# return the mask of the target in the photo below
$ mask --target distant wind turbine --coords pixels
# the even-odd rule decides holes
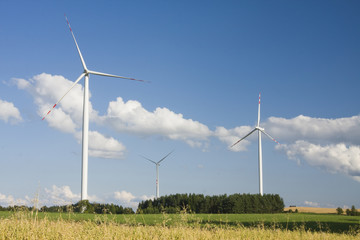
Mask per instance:
[[[232,147],[239,143],[241,141],[246,138],[253,133],[253,132],[258,131],[258,151],[259,171],[259,192],[262,197],[263,193],[263,187],[262,160],[262,152],[261,137],[261,133],[263,133],[267,136],[272,140],[278,144],[280,144],[274,138],[267,133],[265,132],[264,128],[261,128],[260,125],[260,98],[261,96],[259,92],[258,116],[258,119],[256,127],[246,135],[232,145],[230,146]]]
[[[156,166],[156,198],[159,198],[159,170],[160,162],[161,162],[171,154],[174,150],[172,151],[165,156],[160,160],[157,162],[154,161],[146,157],[142,156],[145,159],[155,164]]]
[[[43,121],[46,117],[72,89],[84,76],[84,86],[83,109],[82,144],[82,168],[81,191],[81,200],[87,200],[88,196],[87,191],[88,187],[87,182],[88,184],[88,141],[89,119],[89,75],[92,74],[102,76],[119,78],[131,80],[136,81],[147,82],[143,80],[137,80],[137,79],[120,76],[104,73],[89,70],[86,66],[85,62],[81,53],[73,32],[71,28],[70,24],[66,16],[65,17],[66,20],[74,41],[82,64],[84,71],[73,84],[70,88],[53,106],[44,116],[42,119]]]

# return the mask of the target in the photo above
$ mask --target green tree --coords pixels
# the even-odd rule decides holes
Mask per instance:
[[[351,213],[350,209],[346,209],[346,215],[349,216],[351,215]]]
[[[344,211],[343,210],[342,208],[338,207],[336,210],[338,215],[342,215]]]
[[[356,213],[358,213],[354,205],[353,204],[350,211],[350,215],[353,216],[357,216],[358,214]]]
[[[74,210],[75,212],[86,213],[94,213],[95,209],[94,210],[93,204],[92,206],[88,200],[81,200],[83,201],[79,201],[76,205],[75,203]]]

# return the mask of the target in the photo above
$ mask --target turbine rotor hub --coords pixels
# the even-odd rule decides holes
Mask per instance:
[[[264,128],[258,127],[260,126],[256,126],[255,129],[262,131],[264,131]]]

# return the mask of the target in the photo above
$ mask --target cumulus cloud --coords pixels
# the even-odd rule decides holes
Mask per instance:
[[[15,205],[15,202],[13,196],[10,195],[8,196],[5,195],[0,193],[0,202],[2,206],[3,204],[7,206],[10,205]]]
[[[59,75],[53,75],[42,73],[28,80],[15,78],[11,80],[19,89],[24,90],[31,94],[38,109],[38,113],[40,117],[43,117],[54,104],[69,90],[73,83],[73,82]],[[45,119],[49,124],[52,127],[65,132],[74,132],[76,128],[81,127],[82,118],[83,88],[81,84],[76,84],[74,88],[64,97],[57,107],[52,111],[51,116]],[[96,113],[93,109],[90,102],[89,112],[96,115]]]
[[[306,201],[303,203],[307,206],[312,207],[320,207],[320,204],[316,202]]]
[[[305,160],[309,165],[319,167],[331,173],[341,173],[351,177],[360,182],[360,116],[333,119],[315,118],[301,115],[291,119],[272,117],[264,124],[268,130],[281,140],[289,143],[276,147],[284,152],[291,159],[298,161]]]
[[[300,163],[304,159],[309,165],[318,167],[332,173],[340,173],[349,176],[360,182],[360,116],[356,116],[345,118],[330,119],[320,118],[313,118],[301,115],[291,119],[272,117],[263,125],[275,136],[287,143],[275,147],[287,154],[288,158],[295,160]]]
[[[73,82],[61,76],[42,73],[28,80],[22,79],[12,79],[12,81],[19,89],[24,90],[31,94],[38,109],[38,113],[40,117],[43,117],[49,110],[70,88],[73,84]],[[82,135],[81,133],[82,119],[83,88],[80,84],[76,84],[74,88],[64,97],[57,107],[53,109],[50,115],[45,120],[49,125],[51,127],[63,132],[72,134],[81,143]],[[122,158],[126,149],[124,145],[112,137],[107,137],[96,131],[89,131],[89,155],[94,157],[109,158]],[[98,114],[92,107],[91,102],[89,105],[90,120],[93,120],[97,118]]]
[[[74,193],[69,186],[63,186],[59,187],[54,185],[49,189],[45,188],[45,195],[42,200],[41,205],[53,206],[54,205],[63,205],[74,204],[80,200],[80,193]],[[89,195],[88,198],[90,202],[105,203],[114,203],[120,205],[124,207],[132,207],[135,211],[140,201],[154,198],[154,196],[148,196],[144,195],[140,196],[136,196],[131,193],[124,190],[120,191],[116,191],[110,196],[104,197],[100,197],[93,195]],[[14,202],[14,198],[11,196],[0,195],[0,203],[5,202],[10,202],[10,203]]]
[[[1,194],[0,192],[0,205],[3,206],[8,207],[6,206],[11,206],[18,205],[16,206],[27,205],[31,205],[31,201],[30,201],[28,196],[25,196],[25,199],[17,199],[12,196],[13,195],[9,195]]]
[[[110,101],[106,115],[101,116],[95,111],[90,102],[90,121],[110,128],[115,131],[144,136],[156,135],[170,139],[183,141],[193,147],[206,147],[208,138],[213,134],[207,126],[197,121],[190,119],[186,119],[182,114],[174,112],[166,108],[157,107],[153,112],[144,109],[140,102],[133,100],[125,102],[119,97],[114,101]],[[42,117],[63,95],[74,83],[61,76],[42,73],[28,80],[22,79],[13,79],[12,81],[17,87],[30,93],[34,99],[34,103],[38,106],[38,114]],[[76,84],[74,88],[64,97],[57,107],[52,110],[51,115],[45,118],[49,126],[61,131],[78,136],[82,122],[82,116],[83,88],[80,84]],[[122,144],[118,142],[113,138],[108,138],[106,142],[110,144],[110,149],[106,149],[105,146],[109,146],[100,141],[96,140],[97,144],[92,144],[92,147],[98,147],[91,150],[92,156],[110,157],[114,155],[118,157],[122,156],[125,148]],[[93,133],[95,138],[100,139],[99,133]],[[116,153],[112,152],[115,148],[118,149]]]
[[[300,115],[291,119],[272,117],[269,118],[265,125],[266,128],[279,138],[288,141],[295,141],[300,139],[318,143],[337,143],[342,142],[348,144],[353,144],[360,145],[360,116],[356,116],[345,118],[330,119],[320,118],[316,118]]]
[[[115,139],[111,137],[106,137],[98,132],[96,131],[89,131],[89,154],[94,157],[97,157],[113,159],[118,159],[123,158],[126,147],[121,143]]]
[[[154,199],[154,196],[149,196],[143,195],[139,197],[134,196],[132,193],[128,192],[123,190],[124,191],[116,191],[114,194],[114,199],[120,203],[120,205],[133,208],[134,209],[136,209],[140,201],[142,201],[150,199]]]
[[[44,201],[43,199],[43,204],[48,206],[55,205],[66,205],[74,203],[80,200],[80,194],[76,194],[72,192],[69,186],[66,186],[58,187],[54,185],[49,189],[45,188],[45,193],[46,193]]]
[[[321,118],[316,118],[300,115],[290,119],[271,117],[265,122],[261,124],[266,131],[282,143],[281,145],[274,145],[275,148],[285,153],[289,159],[295,160],[299,163],[305,160],[309,165],[323,169],[331,173],[340,173],[349,176],[360,183],[360,116],[355,116],[344,118],[331,119]],[[217,127],[213,134],[229,146],[251,131],[254,127],[246,126],[242,126],[231,129],[227,129],[223,127]],[[235,146],[231,151],[244,151],[249,143],[257,139],[257,135],[253,134]]]
[[[122,202],[126,202],[128,203],[131,202],[134,198],[135,200],[135,196],[129,192],[123,191],[117,191],[114,193],[114,197],[117,201],[118,200]]]
[[[21,118],[20,111],[14,105],[13,103],[5,101],[0,99],[0,120],[2,120],[7,123],[10,122],[11,124],[15,124],[21,121],[22,121],[22,116]]]
[[[360,116],[332,119],[316,118],[300,115],[294,118],[288,119],[276,117],[271,117],[261,125],[267,132],[278,140],[283,145],[274,147],[282,151],[291,159],[304,160],[312,166],[319,167],[333,173],[340,173],[350,176],[360,182],[359,166],[360,124]],[[193,147],[206,147],[210,137],[215,137],[229,146],[251,131],[254,127],[248,126],[240,126],[230,129],[220,126],[216,127],[215,131],[211,131],[206,125],[165,108],[159,107],[152,111],[145,109],[140,102],[134,100],[124,101],[120,96],[114,101],[110,101],[106,114],[101,116],[92,107],[90,102],[90,121],[108,127],[112,130],[123,133],[127,133],[144,136],[160,136],[168,139],[183,141]],[[55,76],[43,73],[28,80],[20,79],[12,79],[18,88],[29,92],[33,97],[35,103],[38,107],[38,113],[41,117],[70,87],[74,83],[61,76]],[[77,140],[81,142],[81,133],[82,105],[83,87],[78,83],[74,88],[62,101],[46,120],[50,126],[61,131],[73,134]],[[96,131],[89,131],[89,152],[91,156],[107,158],[122,158],[126,147],[112,137],[107,137]],[[253,134],[229,150],[236,151],[245,151],[250,142],[256,140],[256,134]]]
[[[236,145],[232,147],[229,147],[241,138],[250,132],[254,127],[246,126],[242,126],[231,129],[227,129],[221,126],[222,127],[217,127],[214,133],[215,136],[219,138],[219,140],[223,142],[227,145],[229,150],[234,151],[246,151],[247,147],[250,143],[249,139],[255,139],[252,135],[256,136],[253,134],[247,138],[243,140]]]
[[[34,206],[35,203],[37,207],[46,206],[61,206],[73,204],[77,203],[80,199],[80,193],[75,193],[71,190],[70,186],[60,186],[52,185],[51,188],[44,188],[44,190],[40,196],[36,196],[35,199],[31,199],[30,197],[26,196],[23,198],[15,198],[11,195],[0,194],[0,205],[5,207],[17,205]],[[137,209],[139,202],[150,199],[154,199],[154,196],[148,196],[144,195],[140,196],[136,196],[130,192],[123,190],[120,191],[116,191],[110,195],[99,197],[95,195],[89,195],[88,200],[93,203],[93,202],[100,203],[114,203],[121,206],[126,207],[131,207],[134,211]]]
[[[303,159],[310,165],[322,168],[332,173],[341,173],[352,177],[356,180],[359,180],[360,174],[360,146],[347,146],[343,143],[326,145],[324,146],[307,142],[308,141],[299,140],[294,143],[289,145],[285,144],[277,147],[283,150],[290,159],[298,160]]]
[[[110,102],[107,111],[107,115],[103,116],[99,119],[101,123],[111,127],[120,132],[125,132],[142,135],[159,135],[174,140],[181,140],[186,142],[192,146],[203,146],[199,140],[206,140],[212,133],[207,126],[191,119],[185,119],[183,115],[172,111],[166,108],[157,108],[152,112],[145,109],[140,102],[134,100],[130,100],[125,103],[121,97],[119,97],[114,101]]]

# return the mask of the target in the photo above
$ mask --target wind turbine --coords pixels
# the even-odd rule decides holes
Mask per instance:
[[[272,140],[278,144],[280,144],[274,138],[267,133],[265,132],[264,128],[261,128],[260,125],[260,100],[261,96],[259,92],[258,116],[257,125],[256,124],[255,128],[246,135],[232,145],[230,146],[232,147],[234,146],[244,139],[251,135],[253,132],[258,131],[258,152],[259,172],[259,192],[262,197],[263,193],[263,187],[262,160],[262,152],[261,137],[261,133],[263,133],[267,136]]]
[[[154,161],[146,157],[142,156],[142,157],[151,162],[155,164],[156,166],[156,198],[159,198],[159,167],[161,162],[171,154],[174,150],[172,151],[165,156],[160,160],[157,162]]]
[[[88,141],[89,119],[89,75],[92,74],[102,76],[119,78],[137,81],[146,82],[143,80],[137,80],[137,79],[120,76],[89,70],[86,65],[80,50],[73,32],[69,22],[65,14],[66,20],[74,41],[82,64],[84,71],[73,84],[67,92],[62,96],[44,116],[42,119],[43,121],[46,117],[72,89],[84,76],[84,85],[83,108],[83,114],[82,137],[82,167],[81,190],[81,200],[88,200],[87,188],[88,190]]]

